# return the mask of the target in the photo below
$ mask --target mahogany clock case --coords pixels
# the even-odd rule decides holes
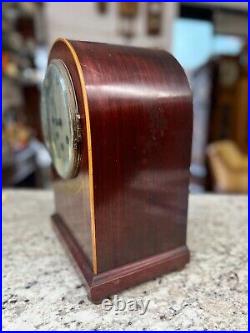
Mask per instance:
[[[192,96],[185,73],[174,57],[165,51],[59,39],[52,47],[49,58],[49,63],[56,58],[62,60],[68,69],[74,86],[81,123],[80,166],[76,176],[66,180],[56,176],[54,183],[56,213],[53,217],[54,225],[59,235],[84,278],[90,299],[94,302],[99,302],[104,298],[136,284],[168,272],[182,268],[189,260],[189,252],[186,245],[188,194],[192,131]]]

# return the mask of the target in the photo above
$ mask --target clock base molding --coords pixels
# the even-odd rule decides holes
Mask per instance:
[[[102,300],[107,297],[115,294],[140,283],[148,281],[164,274],[182,269],[189,261],[190,255],[188,248],[185,245],[172,250],[149,257],[99,274],[93,274],[90,264],[84,253],[69,229],[58,214],[53,214],[52,219],[53,225],[60,239],[73,262],[76,269],[84,281],[85,286],[87,289],[89,299],[96,304],[101,303]]]

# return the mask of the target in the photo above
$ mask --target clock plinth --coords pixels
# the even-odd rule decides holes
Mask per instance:
[[[124,290],[140,283],[145,282],[162,275],[168,273],[182,269],[189,260],[190,256],[189,251],[185,245],[170,251],[146,258],[130,264],[125,265],[103,273],[98,274],[94,274],[85,254],[68,228],[59,215],[56,214],[52,216],[52,220],[54,227],[66,250],[70,256],[76,269],[83,280],[84,285],[87,290],[88,297],[93,303],[98,304],[105,298],[118,293]]]
[[[69,124],[63,122],[61,140],[68,135],[74,151],[67,157],[79,156],[79,166],[71,173],[63,173],[64,177],[59,176],[65,158],[60,148],[61,144],[53,134],[56,125],[47,114],[46,102],[43,110],[48,127],[49,148],[58,160],[54,181],[55,203],[56,211],[52,219],[57,232],[84,278],[90,299],[96,303],[110,295],[168,272],[180,269],[189,261],[189,252],[186,246],[186,238],[189,174],[192,131],[192,98],[187,79],[182,68],[171,55],[164,51],[59,39],[54,45],[50,53],[49,64],[62,61],[68,72],[68,79],[73,85],[76,104],[70,102],[72,94],[67,98],[68,108],[60,108],[60,103],[56,104],[57,112],[65,114],[64,119],[69,119]],[[78,115],[79,126],[72,123],[72,115]],[[59,101],[56,93],[44,99]],[[77,110],[72,112],[73,105],[77,105]]]

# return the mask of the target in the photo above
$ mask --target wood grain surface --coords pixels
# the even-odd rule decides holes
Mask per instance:
[[[184,257],[188,260],[186,245],[186,234],[189,174],[192,133],[192,97],[185,73],[174,57],[164,51],[87,42],[58,40],[52,48],[49,61],[57,58],[62,59],[68,68],[74,84],[82,124],[82,163],[79,174],[75,179],[63,180],[56,177],[55,186],[56,213],[67,227],[82,250],[92,268],[93,273],[99,275],[148,258],[174,252],[179,248],[184,250]],[[148,274],[150,278],[158,273]]]

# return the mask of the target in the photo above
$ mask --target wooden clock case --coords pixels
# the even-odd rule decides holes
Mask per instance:
[[[186,75],[176,60],[165,51],[59,39],[52,47],[49,58],[49,62],[54,59],[61,59],[67,67],[71,76],[75,90],[80,117],[82,138],[81,145],[81,163],[77,174],[74,178],[65,180],[56,176],[54,182],[55,202],[56,212],[52,218],[54,226],[84,279],[90,300],[97,303],[108,296],[127,288],[165,273],[180,269],[189,261],[189,252],[186,245],[187,211],[192,129],[192,98]]]

